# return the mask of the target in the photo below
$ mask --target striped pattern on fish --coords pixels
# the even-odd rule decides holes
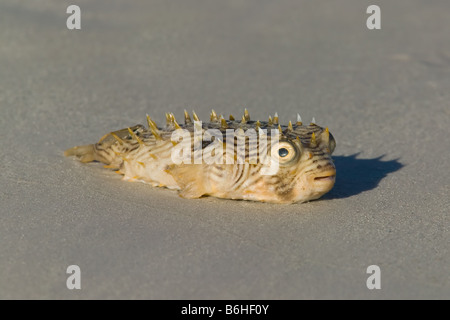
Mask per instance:
[[[266,121],[252,121],[246,109],[241,119],[237,120],[230,114],[229,121],[212,110],[209,122],[201,122],[194,111],[193,120],[185,110],[185,124],[179,124],[172,113],[166,113],[166,126],[159,126],[147,115],[148,128],[138,125],[109,133],[102,137],[98,143],[75,147],[65,151],[65,156],[77,156],[81,162],[98,161],[104,163],[106,168],[113,169],[122,176],[124,180],[144,182],[156,186],[179,190],[180,197],[188,198],[198,198],[204,196],[212,196],[220,198],[249,200],[276,203],[286,203],[303,202],[319,198],[334,187],[336,172],[331,155],[335,148],[336,142],[329,130],[314,124],[315,120],[309,124],[303,125],[299,114],[294,124],[281,125],[277,114]],[[275,164],[277,169],[268,175],[266,170]],[[174,154],[178,156],[178,161],[174,161]],[[174,132],[181,134],[175,138]]]

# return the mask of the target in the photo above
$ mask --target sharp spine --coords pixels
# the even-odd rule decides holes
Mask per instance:
[[[316,145],[316,136],[314,132],[313,132],[311,136],[311,140],[310,144],[312,145]]]
[[[152,120],[148,114],[146,114],[147,121],[149,129],[151,126],[157,127],[156,123]]]
[[[216,112],[212,109],[210,117],[210,121],[213,122],[217,122],[218,120],[218,118]]]
[[[324,141],[327,145],[329,142],[329,135],[330,135],[328,127],[327,126],[323,132],[322,131],[321,137],[321,141]]]
[[[173,122],[176,129],[181,129],[180,125],[178,124],[174,116],[173,118]]]
[[[125,143],[124,141],[113,132],[109,133],[122,145],[126,144]]]
[[[296,125],[298,126],[302,126],[302,121],[301,117],[299,113],[297,113],[297,120]]]
[[[127,128],[131,136],[141,145],[143,145],[143,141],[129,128]]]
[[[151,119],[149,115],[147,113],[147,120],[149,127],[149,128],[154,136],[157,140],[161,140],[161,137],[158,129],[155,122]],[[168,113],[167,115],[166,113],[166,119],[167,117]]]
[[[248,120],[249,122],[250,120],[250,116],[248,111],[245,107],[244,113],[244,117],[247,123]]]
[[[274,114],[273,122],[274,124],[278,124],[279,122],[279,118],[277,112]]]
[[[224,129],[228,128],[228,125],[226,121],[223,117],[220,118],[221,124],[221,128],[225,128]]]
[[[170,126],[171,122],[170,118],[170,114],[169,113],[165,113],[166,119],[166,126]]]
[[[174,123],[174,117],[173,113],[169,113],[169,126],[172,126]]]
[[[289,121],[288,127],[288,131],[293,131],[293,126],[291,121]]]
[[[191,125],[192,123],[192,121],[188,112],[186,111],[188,110],[184,110],[185,122],[186,125]]]

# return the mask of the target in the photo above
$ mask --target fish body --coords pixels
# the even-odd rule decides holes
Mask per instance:
[[[303,202],[319,198],[334,187],[336,172],[331,155],[337,145],[329,130],[312,123],[304,126],[299,115],[295,124],[279,125],[278,114],[266,121],[252,121],[246,109],[241,119],[236,121],[232,115],[227,121],[212,110],[209,122],[202,122],[194,112],[193,121],[185,110],[185,124],[179,124],[173,114],[166,114],[166,126],[160,127],[147,115],[148,128],[138,125],[106,134],[95,144],[74,147],[65,152],[65,156],[76,156],[83,162],[99,161],[123,176],[124,180],[144,182],[156,186],[179,190],[180,197],[188,198],[198,198],[204,196],[212,196],[220,198],[249,200],[276,203],[286,203]]]

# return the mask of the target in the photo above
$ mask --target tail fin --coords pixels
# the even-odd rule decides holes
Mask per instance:
[[[94,161],[98,161],[108,165],[113,164],[118,167],[123,161],[119,154],[133,149],[133,145],[136,145],[137,141],[127,140],[131,137],[131,133],[138,134],[143,131],[143,125],[137,125],[129,129],[128,128],[109,133],[101,138],[98,143],[94,144],[80,146],[76,146],[65,151],[64,156],[77,156],[81,162],[85,163]],[[121,151],[118,154],[111,149],[113,145],[119,146],[116,148]]]
[[[80,160],[80,161],[84,163],[91,162],[97,159],[95,157],[95,151],[94,146],[95,145],[91,144],[90,145],[78,146],[76,146],[65,151],[64,154],[66,156],[77,156]]]

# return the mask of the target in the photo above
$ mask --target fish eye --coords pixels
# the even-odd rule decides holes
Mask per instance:
[[[294,145],[287,141],[280,141],[274,148],[272,152],[272,156],[276,158],[277,158],[280,163],[286,163],[290,161],[295,158],[298,152]]]
[[[329,143],[330,153],[334,153],[332,152],[334,151],[336,146],[336,142],[334,138],[330,132],[329,136],[330,134]]]
[[[285,148],[280,148],[278,151],[280,157],[284,158],[285,157],[289,154],[289,151]]]

